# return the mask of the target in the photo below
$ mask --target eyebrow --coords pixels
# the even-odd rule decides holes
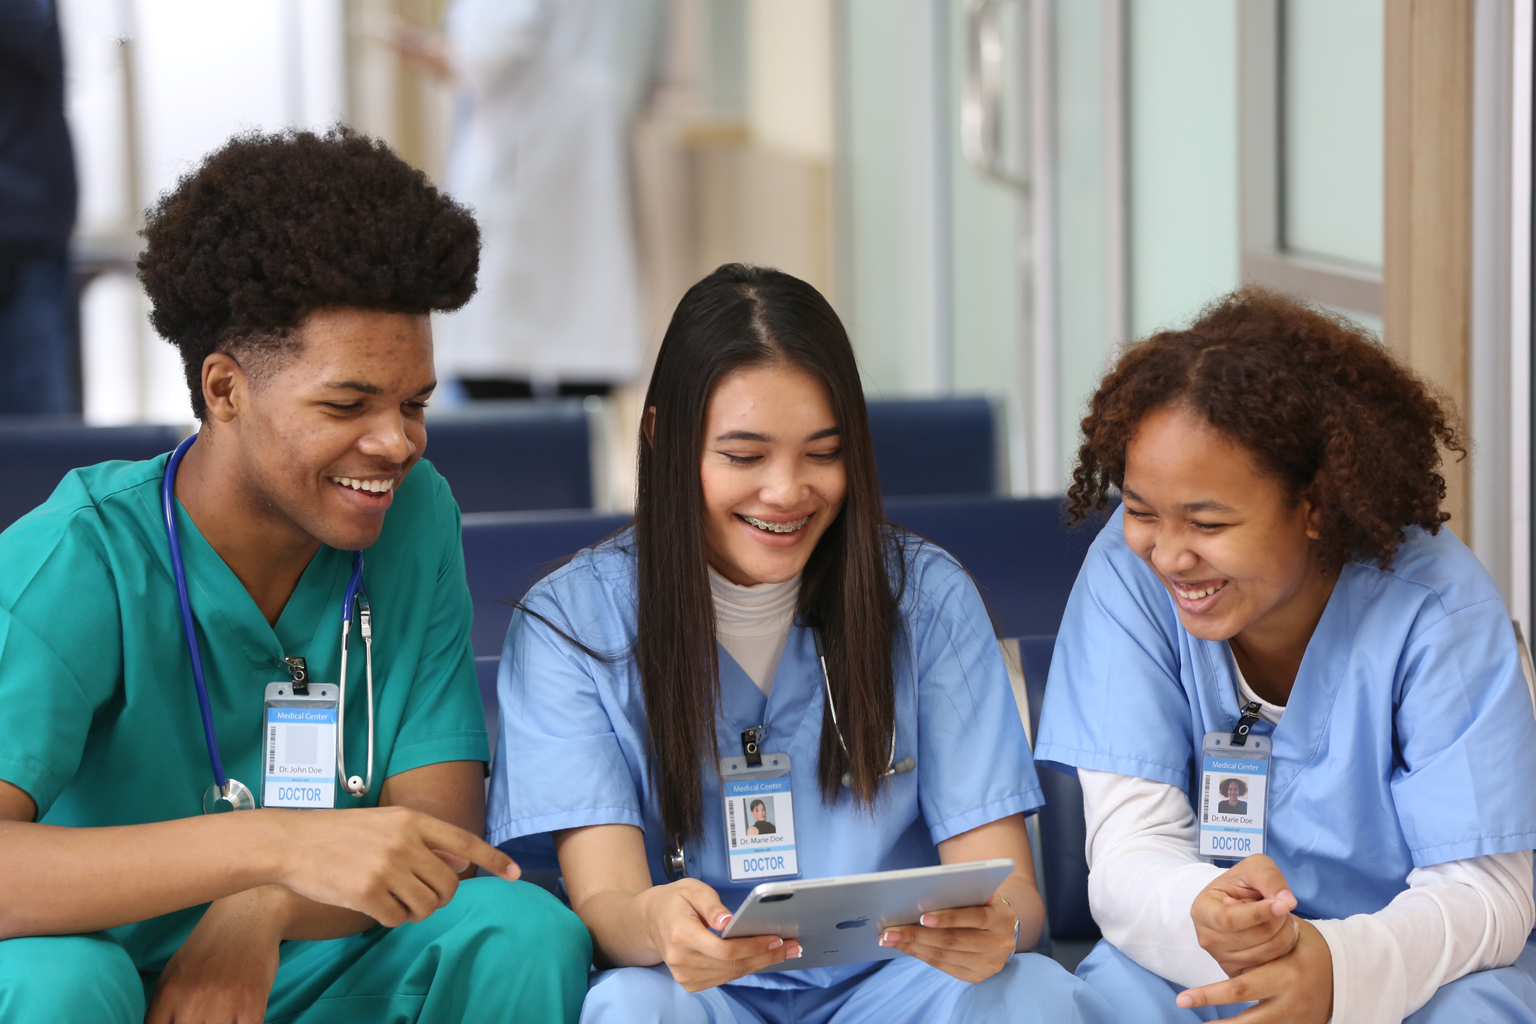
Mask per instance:
[[[322,386],[327,389],[338,390],[349,390],[371,395],[379,395],[384,393],[382,387],[362,381],[351,380],[337,381],[325,382]],[[415,397],[433,391],[438,384],[434,378],[411,396]]]
[[[743,441],[767,443],[771,443],[774,439],[770,436],[748,431],[734,431],[716,436],[715,442],[734,441]],[[807,443],[833,436],[840,436],[840,427],[832,426],[813,433],[806,438]]]
[[[1189,513],[1211,512],[1224,513],[1233,513],[1237,510],[1224,503],[1210,499],[1185,503],[1180,506],[1183,511]],[[1122,487],[1121,491],[1123,496],[1131,500],[1146,504],[1151,504],[1133,490]]]
[[[1193,513],[1204,512],[1231,513],[1237,511],[1230,506],[1218,501],[1208,500],[1186,503],[1182,507],[1184,511]]]

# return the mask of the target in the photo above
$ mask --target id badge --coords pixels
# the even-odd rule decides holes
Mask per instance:
[[[782,753],[763,753],[760,767],[749,767],[743,757],[723,759],[720,763],[724,804],[725,835],[731,881],[740,882],[799,875],[795,841],[795,832],[789,755]]]
[[[1205,859],[1234,861],[1265,852],[1265,832],[1267,789],[1270,760],[1270,740],[1266,737],[1249,734],[1243,746],[1232,745],[1230,732],[1205,733],[1202,745],[1202,766],[1200,786],[1200,812],[1199,855]]]
[[[274,682],[267,684],[265,698],[262,805],[267,808],[331,808],[335,806],[337,715],[336,690],[334,686],[311,684],[308,696],[295,694],[291,683]]]

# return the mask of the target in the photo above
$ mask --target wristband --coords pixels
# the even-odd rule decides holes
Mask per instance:
[[[1020,926],[1020,922],[1009,901],[999,891],[996,895],[1008,908],[1010,913],[1013,913],[1015,917],[1014,936],[1014,949],[1017,953]]]

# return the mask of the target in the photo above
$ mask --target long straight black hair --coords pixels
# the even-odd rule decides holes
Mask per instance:
[[[773,269],[726,264],[693,286],[681,299],[664,337],[645,400],[652,436],[640,435],[634,539],[638,564],[638,658],[652,753],[651,771],[665,827],[672,836],[696,836],[703,818],[701,770],[716,770],[716,712],[720,699],[715,617],[708,577],[701,468],[708,403],[724,376],[748,366],[786,363],[803,370],[826,388],[839,431],[847,488],[843,509],[821,538],[801,576],[797,614],[803,622],[821,631],[833,701],[847,748],[845,756],[827,707],[823,716],[817,776],[825,802],[836,801],[845,772],[860,803],[873,806],[888,757],[895,705],[892,660],[898,605],[905,574],[896,534],[885,522],[865,401],[854,355],[843,325],[822,295],[804,281]],[[899,575],[894,589],[887,564]]]

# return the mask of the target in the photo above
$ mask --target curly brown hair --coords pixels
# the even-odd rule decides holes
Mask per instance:
[[[157,331],[179,348],[196,416],[207,418],[200,377],[205,358],[217,350],[231,353],[250,374],[260,376],[299,344],[290,334],[314,310],[337,307],[415,314],[459,308],[473,295],[479,256],[479,232],[471,213],[441,193],[383,143],[340,126],[321,136],[305,131],[240,134],[210,155],[149,210],[137,271],[153,305],[151,321]]]
[[[1252,453],[1259,468],[1279,480],[1293,503],[1304,496],[1321,511],[1318,557],[1330,572],[1358,558],[1389,566],[1410,525],[1435,533],[1450,516],[1439,508],[1447,490],[1440,469],[1442,448],[1466,456],[1452,407],[1388,354],[1368,332],[1350,321],[1282,295],[1249,286],[1217,299],[1185,330],[1159,332],[1129,348],[1101,383],[1081,424],[1083,438],[1069,491],[1069,517],[1074,523],[1107,506],[1111,491],[1123,486],[1127,446],[1144,416],[1158,408],[1186,407]]]

